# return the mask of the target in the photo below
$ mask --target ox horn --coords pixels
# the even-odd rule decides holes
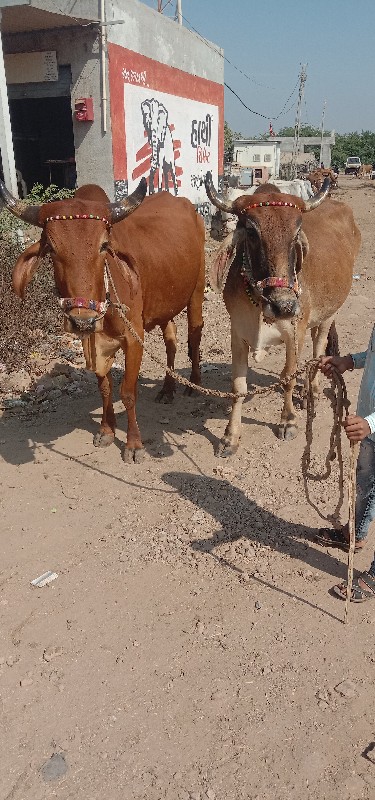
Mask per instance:
[[[114,224],[122,220],[136,209],[142,202],[147,192],[147,180],[143,177],[134,192],[129,196],[120,202],[109,204],[111,224]]]
[[[224,200],[216,191],[212,179],[212,173],[208,171],[205,177],[205,186],[207,195],[212,204],[222,211],[227,212],[225,213],[233,214],[233,201],[229,203]]]
[[[304,211],[306,212],[310,211],[314,209],[324,200],[327,195],[330,188],[331,182],[329,177],[326,177],[321,188],[317,194],[312,198],[305,202],[305,206]]]
[[[16,199],[7,189],[1,178],[0,181],[0,197],[8,211],[18,218],[31,224],[41,227],[44,227],[39,221],[39,214],[41,206],[28,204],[27,202]]]

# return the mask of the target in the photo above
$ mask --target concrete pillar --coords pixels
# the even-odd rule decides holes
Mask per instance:
[[[18,192],[14,154],[7,90],[4,61],[1,32],[1,10],[0,13],[0,145],[5,185],[17,199],[18,197]]]
[[[331,148],[330,144],[324,144],[324,140],[321,148],[322,154],[322,160],[324,164],[325,167],[328,168],[331,166]]]

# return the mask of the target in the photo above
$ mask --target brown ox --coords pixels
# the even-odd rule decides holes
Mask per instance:
[[[15,292],[22,298],[42,256],[50,254],[54,268],[55,281],[64,313],[65,328],[82,339],[87,368],[96,373],[103,402],[103,413],[99,432],[94,437],[94,446],[107,446],[114,441],[116,421],[113,406],[111,368],[116,353],[121,347],[125,354],[125,371],[119,392],[128,414],[127,441],[123,456],[125,462],[139,461],[143,448],[135,411],[138,378],[143,349],[129,331],[116,307],[119,301],[127,307],[126,316],[142,341],[145,333],[160,325],[166,346],[168,366],[173,368],[176,349],[176,325],[172,319],[187,306],[189,352],[192,362],[191,380],[200,383],[199,348],[203,325],[202,306],[204,287],[204,223],[187,199],[174,197],[165,192],[144,199],[147,187],[143,178],[136,191],[121,203],[110,203],[104,191],[96,186],[81,187],[72,199],[32,207],[15,200],[0,182],[0,193],[8,208],[13,214],[42,228],[41,240],[23,251],[14,268],[13,281]],[[174,381],[167,374],[159,396],[171,401],[175,388]]]
[[[238,216],[237,228],[223,243],[211,274],[212,287],[219,291],[224,287],[224,301],[231,319],[232,383],[234,393],[243,394],[247,391],[248,352],[250,348],[258,362],[269,346],[284,341],[286,348],[286,362],[280,378],[285,382],[284,404],[279,429],[279,438],[292,439],[298,433],[292,399],[297,363],[297,355],[301,353],[307,328],[311,329],[314,359],[325,352],[328,333],[335,314],[346,298],[352,284],[353,263],[359,248],[360,236],[350,207],[330,199],[321,204],[329,189],[328,179],[319,194],[307,202],[293,196],[279,193],[271,184],[260,187],[252,197],[241,196],[229,208],[214,189],[210,172],[206,178],[207,194],[214,205]],[[237,450],[240,441],[242,397],[233,402],[230,419],[217,455],[229,456]],[[318,384],[315,380],[314,393],[318,394]]]
[[[307,176],[307,180],[309,180],[314,190],[319,192],[321,189],[325,179],[329,177],[330,183],[330,188],[335,190],[338,186],[336,173],[332,169],[326,168],[318,168]]]
[[[363,164],[359,170],[358,173],[358,177],[370,177],[373,171],[372,164]]]

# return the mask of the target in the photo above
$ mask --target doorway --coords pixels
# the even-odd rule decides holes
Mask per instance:
[[[22,193],[29,192],[36,183],[41,184],[45,188],[52,183],[59,188],[76,188],[75,152],[70,92],[71,78],[70,67],[59,67],[59,80],[55,82],[9,85],[8,90],[11,125],[18,182],[22,189]]]

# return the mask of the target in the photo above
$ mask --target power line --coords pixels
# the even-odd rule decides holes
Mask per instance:
[[[304,87],[307,78],[306,69],[306,65],[302,65],[299,80],[299,94],[296,113],[294,136],[294,142],[292,158],[291,162],[292,178],[295,178],[297,174],[297,158],[299,147],[300,130],[301,120],[301,109],[304,93]]]
[[[247,106],[244,102],[239,96],[228,84],[224,82],[224,86],[236,97],[245,108],[253,114],[268,120],[270,117],[254,110]]]
[[[258,82],[230,61],[216,46],[211,43],[204,37],[200,33],[184,15],[181,16],[183,20],[203,43],[210,49],[218,55],[247,79],[256,85],[262,88],[266,88],[271,90],[275,90],[275,87],[271,87]],[[225,87],[234,94],[244,107],[253,114],[265,119],[269,119],[276,121],[285,113],[285,114],[293,108],[295,104],[294,102],[285,112],[284,110],[286,106],[289,102],[297,88],[299,82],[298,80],[291,93],[285,102],[280,112],[276,116],[270,115],[265,115],[250,108],[234,90],[228,84],[224,82]]]
[[[216,46],[209,42],[206,38],[202,36],[199,32],[185,16],[182,16],[182,18],[187,24],[194,33],[198,36],[200,40],[206,44],[206,46],[218,55],[225,61],[241,74],[248,80],[261,88],[264,88],[276,91],[276,88],[261,83],[257,81],[252,77],[251,77],[241,69],[231,62]]]

